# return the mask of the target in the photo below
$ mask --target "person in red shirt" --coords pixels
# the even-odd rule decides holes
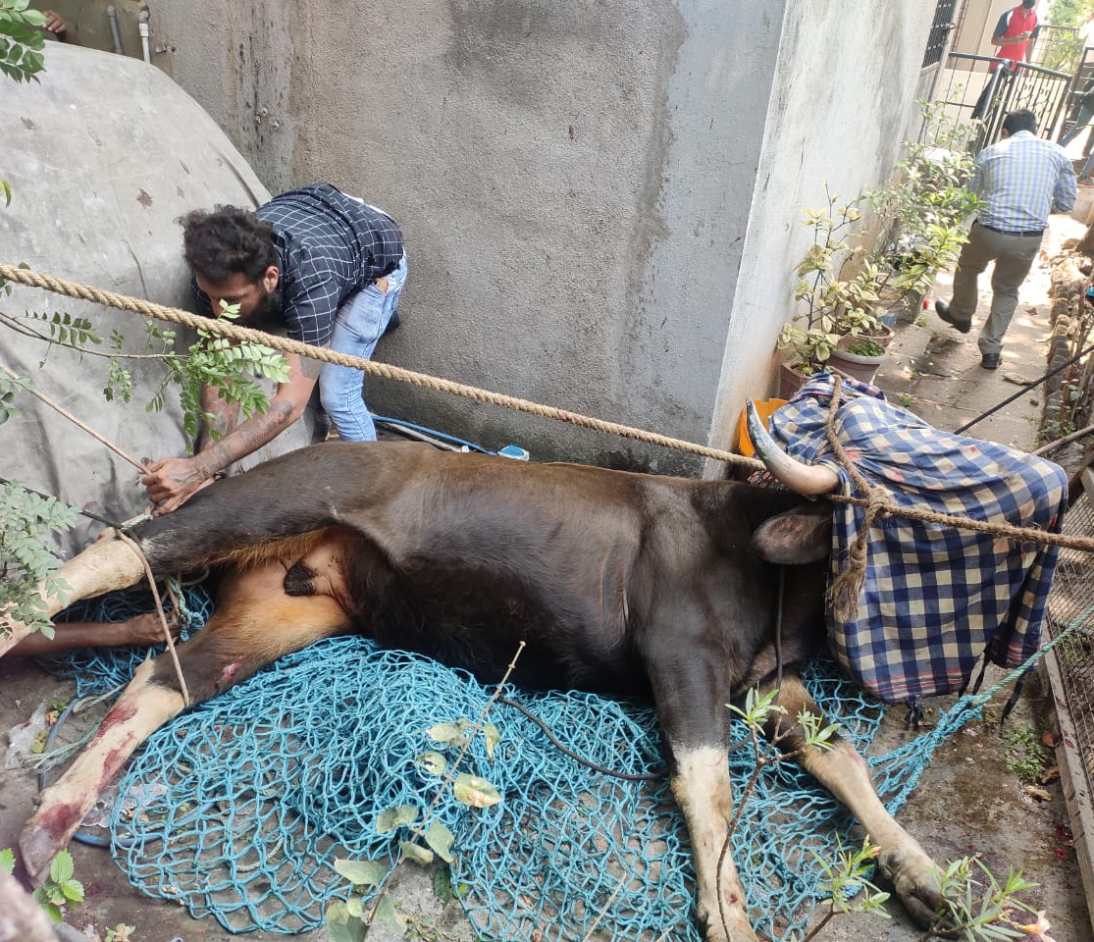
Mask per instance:
[[[995,55],[1001,58],[1022,62],[1027,61],[1033,44],[1039,30],[1038,18],[1035,8],[1037,0],[1024,0],[1021,4],[1002,14],[993,33],[992,41],[997,47]],[[996,68],[998,64],[992,63],[992,71]]]
[[[1008,61],[1004,69],[997,73],[1000,62],[992,62],[988,69],[991,75],[973,110],[972,119],[983,118],[993,96],[1001,92],[1001,87],[1013,73],[1016,64],[1027,61],[1039,31],[1039,23],[1035,7],[1037,0],[1022,0],[1021,4],[1003,13],[1000,17],[993,32],[992,41],[996,47],[995,56]]]

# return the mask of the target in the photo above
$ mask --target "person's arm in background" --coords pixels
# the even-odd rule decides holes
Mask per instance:
[[[1058,174],[1053,196],[1053,212],[1068,213],[1074,208],[1077,196],[1077,184],[1075,172],[1071,161],[1059,147]]]
[[[1030,41],[1029,42],[1026,48],[1024,59],[1027,62],[1031,61],[1031,57],[1040,32],[1040,24],[1038,23],[1028,35]]]
[[[968,187],[971,193],[983,199],[986,181],[986,177],[984,167],[985,161],[984,157],[985,149],[980,152],[975,159],[974,164],[974,170]]]
[[[46,22],[44,27],[45,31],[58,41],[64,42],[67,32],[67,24],[62,17],[52,10],[47,10],[44,14],[46,18]]]
[[[163,629],[157,613],[138,615],[123,622],[109,623],[75,622],[54,624],[55,636],[51,639],[38,632],[23,639],[9,652],[12,656],[37,656],[50,655],[80,648],[118,646],[152,646],[164,642]],[[177,638],[179,627],[169,616],[168,622],[173,638]]]

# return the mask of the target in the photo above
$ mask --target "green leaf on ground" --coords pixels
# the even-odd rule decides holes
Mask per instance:
[[[454,860],[450,852],[454,841],[454,836],[444,823],[438,820],[434,820],[425,831],[424,838],[431,849],[445,862],[451,864]]]
[[[56,883],[62,884],[72,878],[74,874],[74,864],[70,853],[66,850],[61,850],[54,858],[51,863],[50,870],[50,879]]]
[[[437,776],[443,775],[447,768],[447,761],[444,755],[435,751],[426,751],[419,755],[415,760],[418,766],[424,771],[429,774]]]
[[[401,851],[404,857],[422,865],[427,865],[433,861],[434,857],[432,852],[410,841],[402,841],[399,845]]]
[[[356,861],[336,858],[334,862],[334,869],[341,875],[355,885],[365,885],[370,886],[379,884],[387,874],[388,868],[384,862],[370,860]]]
[[[388,833],[395,830],[399,827],[414,822],[418,816],[418,809],[415,805],[404,804],[387,808],[381,811],[377,817],[376,824],[377,833]]]
[[[495,787],[488,781],[480,777],[465,773],[461,773],[453,784],[453,793],[455,798],[462,803],[477,808],[484,808],[492,806],[500,802],[501,798]]]

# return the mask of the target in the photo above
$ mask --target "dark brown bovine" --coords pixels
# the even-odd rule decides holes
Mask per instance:
[[[717,878],[718,858],[730,813],[726,703],[749,686],[769,681],[775,665],[773,643],[781,563],[785,578],[782,629],[787,664],[812,654],[824,641],[823,603],[831,518],[827,502],[807,504],[795,494],[730,482],[706,482],[440,452],[420,444],[331,444],[301,450],[209,487],[176,512],[146,524],[134,533],[156,573],[188,572],[213,564],[224,567],[217,612],[205,631],[179,649],[192,698],[210,697],[278,656],[332,633],[360,630],[388,646],[413,649],[492,681],[499,679],[521,640],[527,642],[514,679],[530,687],[559,687],[651,696],[663,728],[674,793],[689,824],[698,881],[698,915],[710,940],[754,940],[730,855]],[[110,728],[48,793],[21,841],[29,869],[39,874],[68,835],[56,836],[54,806],[93,802],[104,757],[132,747],[183,707],[174,670],[163,656],[136,677],[108,720]],[[845,742],[831,750],[805,749],[798,760],[850,807],[883,850],[879,861],[916,917],[929,920],[938,902],[936,869],[917,843],[885,812],[871,787],[865,765]],[[814,705],[793,673],[785,677],[779,700],[793,717]],[[803,744],[797,733],[779,745],[792,751]],[[125,573],[135,583],[141,574],[135,565]]]

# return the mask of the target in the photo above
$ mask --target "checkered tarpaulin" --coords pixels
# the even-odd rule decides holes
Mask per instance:
[[[989,659],[1003,667],[1016,667],[1039,647],[1046,602],[1057,560],[1056,547],[1017,545],[991,535],[888,516],[876,522],[869,536],[867,572],[857,619],[829,625],[833,651],[843,666],[868,690],[890,703],[960,690],[986,649]],[[890,404],[876,388],[847,380],[835,427],[851,461],[871,484],[884,487],[896,504],[1059,532],[1067,495],[1067,476],[1057,464],[998,444],[939,431],[909,411]],[[854,485],[829,448],[825,430],[833,388],[832,376],[820,373],[771,418],[772,433],[791,455],[807,463],[822,463],[838,471],[843,494],[854,494]],[[866,512],[864,507],[840,504],[834,510],[832,573],[841,572]]]

